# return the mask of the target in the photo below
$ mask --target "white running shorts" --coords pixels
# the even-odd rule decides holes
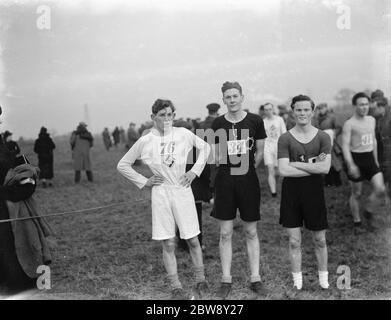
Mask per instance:
[[[164,240],[176,237],[176,226],[178,227],[181,239],[189,239],[197,236],[200,232],[195,202],[191,187],[185,188],[180,186],[161,185],[152,187],[151,201],[152,205],[152,240]]]

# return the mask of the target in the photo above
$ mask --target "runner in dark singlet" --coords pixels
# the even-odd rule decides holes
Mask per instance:
[[[312,231],[318,265],[318,273],[320,286],[326,290],[329,286],[328,281],[327,260],[326,229],[328,228],[327,213],[324,196],[322,175],[329,172],[331,160],[331,141],[328,134],[312,126],[311,121],[314,114],[314,102],[307,96],[300,95],[293,98],[291,106],[297,123],[292,129],[280,136],[278,143],[278,153],[279,173],[284,177],[282,185],[280,216],[280,222],[287,230],[289,237],[289,253],[294,286],[298,290],[302,290],[301,251],[301,228],[303,224],[307,229]]]

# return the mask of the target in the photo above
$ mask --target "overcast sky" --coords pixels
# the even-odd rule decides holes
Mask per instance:
[[[0,104],[3,108],[1,131],[10,130],[16,139],[20,136],[35,137],[42,125],[59,134],[72,131],[79,121],[87,120],[93,132],[100,132],[106,126],[112,129],[116,125],[127,127],[130,121],[140,124],[149,119],[151,104],[160,96],[172,99],[177,108],[177,117],[206,117],[206,103],[221,102],[221,84],[227,80],[237,80],[243,85],[246,107],[255,112],[261,102],[269,99],[282,102],[299,93],[309,93],[317,102],[324,101],[331,102],[337,90],[346,87],[357,91],[380,88],[391,96],[390,70],[391,66],[391,12],[390,1],[374,0],[334,1],[306,0],[288,1],[267,0],[258,1],[206,0],[182,1],[89,1],[0,1]],[[42,3],[50,7],[50,29],[39,29],[36,22],[42,14],[36,10]],[[337,27],[337,21],[345,11],[337,13],[340,6],[349,6],[351,15],[351,28],[343,31]],[[89,118],[84,114],[87,103]]]

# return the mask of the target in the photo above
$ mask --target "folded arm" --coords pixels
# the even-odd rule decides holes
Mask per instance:
[[[282,158],[278,159],[278,169],[281,176],[286,177],[303,177],[308,176],[311,174],[301,169],[297,168],[296,168],[290,165],[289,158]]]
[[[326,174],[329,172],[331,163],[331,155],[327,154],[324,160],[319,162],[312,163],[302,162],[293,162],[289,163],[289,165],[295,168],[306,172],[310,174]]]

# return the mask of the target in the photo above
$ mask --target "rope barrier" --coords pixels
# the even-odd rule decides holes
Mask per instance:
[[[131,201],[126,201],[112,204],[108,205],[90,208],[71,211],[55,213],[40,216],[36,216],[20,218],[8,219],[0,220],[0,223],[4,223],[18,221],[43,218],[57,216],[74,214],[97,210],[104,209],[129,203],[131,202],[133,203],[137,203],[147,201],[149,201],[149,199],[137,199],[139,200]]]

